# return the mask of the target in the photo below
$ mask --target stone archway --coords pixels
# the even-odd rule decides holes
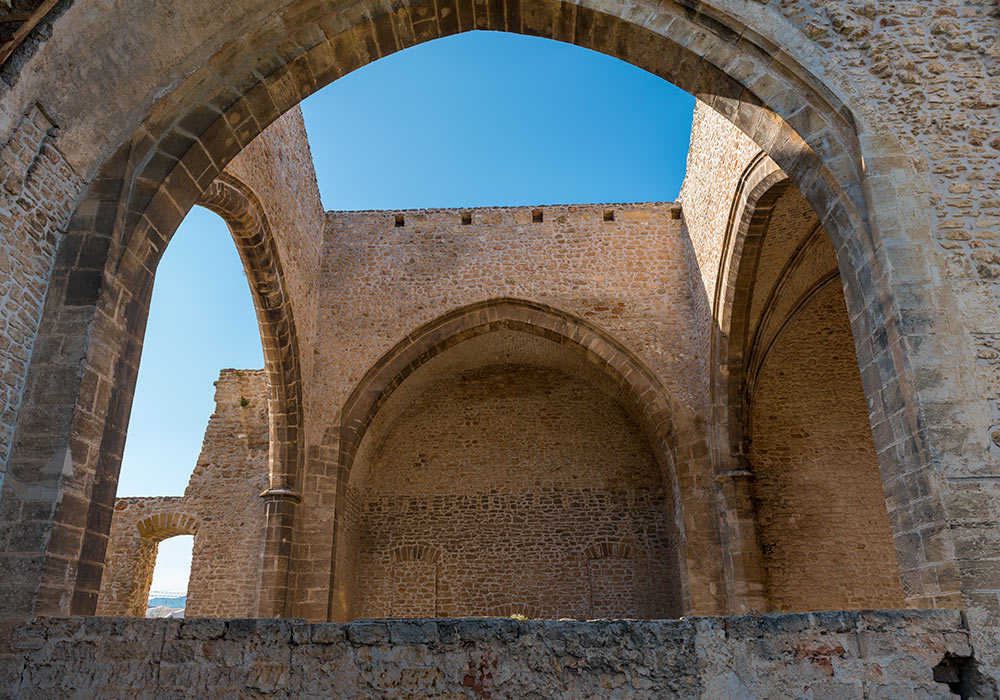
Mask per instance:
[[[333,525],[334,547],[331,575],[329,619],[349,618],[354,558],[348,541],[356,532],[350,514],[357,512],[356,495],[352,495],[352,475],[362,444],[370,454],[375,442],[367,440],[373,425],[392,422],[381,414],[397,394],[416,391],[407,380],[437,358],[455,357],[455,350],[492,334],[509,333],[542,340],[557,354],[526,356],[525,361],[582,378],[623,407],[644,433],[653,451],[671,500],[672,522],[676,522],[677,566],[675,570],[680,589],[682,611],[710,612],[720,610],[721,572],[718,565],[716,532],[710,517],[710,491],[698,476],[708,465],[702,435],[686,411],[672,402],[663,386],[639,358],[606,333],[585,320],[541,304],[503,297],[459,308],[413,331],[377,362],[360,381],[345,404],[335,429],[328,433],[324,450],[334,462],[323,469],[338,472]],[[489,353],[480,351],[475,357],[444,364],[449,375],[478,366]],[[315,618],[318,612],[300,607],[295,614]],[[431,380],[422,377],[421,387]]]
[[[253,295],[259,323],[269,390],[269,463],[270,487],[262,494],[266,502],[268,528],[282,529],[282,524],[290,522],[299,497],[296,480],[303,454],[304,426],[302,387],[298,341],[292,309],[272,231],[262,205],[250,188],[231,175],[222,172],[203,194],[199,203],[220,215],[227,222],[247,273]],[[264,557],[267,580],[285,580],[287,576],[288,556],[277,549],[284,532],[273,532],[266,535]],[[265,598],[259,604],[265,609],[273,609],[273,603]],[[274,589],[266,586],[262,590]]]
[[[302,405],[298,342],[293,315],[271,229],[261,204],[250,188],[233,176],[223,172],[205,191],[198,203],[220,215],[229,227],[249,278],[258,318],[270,394],[269,404],[270,436],[270,472],[278,478],[279,488],[287,488],[297,469],[302,442]]]
[[[102,582],[104,594],[98,607],[100,615],[144,617],[155,567],[159,543],[172,537],[188,535],[196,536],[201,525],[201,519],[185,510],[179,499],[162,498],[158,499],[126,499],[118,503],[119,517],[128,520],[127,524],[120,528],[119,536],[111,549],[107,565],[110,581]]]
[[[908,440],[906,475],[926,474],[927,463],[904,355],[900,349],[896,302],[886,290],[872,230],[902,234],[901,214],[894,210],[881,215],[876,229],[871,229],[857,130],[851,110],[819,79],[786,53],[775,62],[776,43],[754,31],[735,14],[703,2],[698,12],[678,4],[597,9],[571,3],[525,4],[514,2],[485,4],[411,3],[391,10],[359,6],[358,12],[340,12],[318,2],[302,2],[279,15],[277,10],[247,12],[234,40],[207,43],[193,71],[152,108],[136,108],[112,146],[113,156],[93,163],[91,184],[73,217],[54,270],[39,340],[61,335],[88,341],[88,359],[81,376],[61,389],[53,422],[59,430],[19,426],[18,442],[32,450],[14,449],[8,466],[16,477],[36,467],[38,453],[75,462],[74,476],[57,482],[64,499],[51,528],[64,544],[56,553],[41,539],[38,548],[66,565],[38,572],[38,612],[91,611],[100,570],[95,554],[99,553],[115,484],[103,475],[116,473],[130,405],[153,269],[181,218],[231,159],[270,122],[307,95],[345,73],[392,51],[459,31],[483,28],[547,36],[610,54],[669,79],[725,114],[773,157],[814,206],[837,248],[862,363],[873,370],[864,373],[874,422],[884,427],[889,445]],[[288,557],[295,504],[284,500],[273,509],[272,548],[277,558]],[[867,173],[880,171],[879,157],[867,161]],[[29,393],[24,410],[32,410],[38,397]],[[280,588],[281,565],[274,565],[274,584]],[[876,155],[896,155],[889,145]],[[262,611],[281,615],[281,607]]]
[[[886,506],[897,506],[880,477],[866,402],[863,394],[834,251],[820,222],[780,169],[760,152],[743,171],[733,202],[716,290],[712,380],[717,465],[726,465],[725,453],[733,455],[733,470],[717,476],[730,518],[725,535],[734,590],[747,593],[742,603],[756,610],[896,607],[903,603],[899,576],[905,548],[896,559]]]

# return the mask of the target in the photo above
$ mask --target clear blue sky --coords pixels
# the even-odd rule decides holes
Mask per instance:
[[[548,40],[497,33],[474,32],[427,43],[385,58],[342,78],[302,104],[324,207],[328,209],[385,209],[562,203],[674,200],[683,178],[694,99],[663,80],[607,56]],[[197,207],[186,218],[165,253],[157,272],[118,495],[181,495],[197,460],[205,427],[213,408],[214,383],[221,368],[261,368],[263,361],[251,296],[235,247],[221,218]],[[153,589],[177,591],[186,588],[191,538],[176,538],[161,543]]]

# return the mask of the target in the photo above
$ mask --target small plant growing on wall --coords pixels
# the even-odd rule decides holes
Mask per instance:
[[[244,396],[241,395],[240,402],[240,406],[244,408],[248,406],[250,402],[249,399]]]

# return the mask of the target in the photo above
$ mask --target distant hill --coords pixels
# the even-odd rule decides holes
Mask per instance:
[[[186,607],[186,596],[181,596],[177,597],[160,597],[150,598],[147,603],[147,607],[166,607],[174,609],[181,609]]]

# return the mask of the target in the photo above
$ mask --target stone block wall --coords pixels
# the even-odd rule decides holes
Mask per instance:
[[[4,471],[10,451],[12,435],[26,385],[27,374],[55,256],[65,225],[83,185],[81,180],[52,143],[59,127],[39,105],[34,104],[8,136],[0,151],[0,305],[0,458],[0,471]],[[79,360],[83,349],[53,343],[39,349],[38,360],[56,360],[63,356]],[[52,387],[39,385],[35,392],[51,392]],[[6,474],[6,479],[16,482],[16,475]],[[41,420],[43,416],[33,415],[26,420]],[[46,381],[59,383],[58,377],[51,377]],[[84,254],[99,254],[95,249]]]
[[[901,607],[905,603],[869,417],[834,249],[812,210],[795,188],[787,188],[775,199],[764,234],[743,264],[755,266],[745,305],[746,330],[729,340],[743,344],[744,367],[738,377],[747,401],[745,436],[767,586],[768,609],[778,611],[828,609]]]
[[[775,698],[844,698],[950,700],[957,697],[945,681],[973,680],[969,639],[960,614],[952,611],[881,612],[877,611],[636,622],[583,622],[494,619],[369,621],[341,624],[311,624],[295,620],[134,620],[101,618],[39,619],[17,630],[14,645],[23,658],[23,672],[11,698],[53,700],[85,696],[159,700],[193,697],[298,698],[314,697],[375,698],[411,696],[443,698],[565,698],[715,700],[722,698],[769,700]]]
[[[350,618],[416,617],[477,617],[510,610],[534,618],[670,618],[682,615],[674,501],[649,442],[620,405],[583,380],[537,365],[487,364],[481,368],[446,374],[398,409],[399,416],[383,430],[373,430],[356,461],[352,491],[359,510],[345,514],[345,523],[358,530],[352,588],[358,593]],[[491,356],[481,343],[468,353]]]
[[[679,206],[671,202],[397,211],[328,212],[326,226],[317,350],[338,360],[319,364],[315,377],[323,400],[312,408],[329,425],[355,385],[377,360],[414,329],[449,312],[475,302],[504,297],[531,300],[579,316],[603,328],[637,354],[669,388],[681,406],[698,407],[705,391],[701,373],[690,371],[697,361],[694,342],[701,319],[695,316],[687,240]]]
[[[761,149],[732,123],[702,101],[696,101],[692,121],[692,131],[687,158],[685,177],[678,198],[684,213],[685,228],[690,244],[690,268],[698,272],[692,276],[692,283],[700,291],[694,297],[702,306],[698,312],[701,318],[712,318],[719,313],[720,300],[717,296],[726,241],[725,233],[733,216],[732,205],[741,177]],[[698,346],[701,356],[707,360],[703,370],[708,373],[713,329],[711,322],[699,326]]]
[[[506,297],[544,304],[594,323],[636,354],[664,386],[680,411],[690,411],[704,400],[703,375],[693,369],[699,361],[692,340],[697,334],[681,209],[671,203],[559,205],[530,207],[354,212],[327,212],[313,397],[309,410],[325,427],[327,439],[313,450],[304,475],[295,568],[295,599],[303,603],[300,614],[311,619],[327,615],[331,575],[329,560],[324,561],[334,529],[334,495],[351,484],[338,482],[340,411],[365,374],[418,327],[473,304]],[[708,518],[697,518],[709,539],[715,528]],[[347,559],[340,568],[353,569],[354,563]]]
[[[965,608],[982,644],[997,654],[998,604],[998,443],[1000,374],[992,346],[998,333],[1000,141],[995,135],[1000,53],[994,0],[891,1],[827,0],[561,3],[409,3],[387,8],[369,3],[356,12],[319,0],[243,0],[220,12],[202,2],[176,2],[166,11],[145,2],[121,3],[75,0],[58,21],[37,31],[37,50],[6,64],[0,123],[8,135],[38,101],[62,130],[48,141],[70,167],[38,206],[10,207],[10,231],[42,212],[60,227],[63,194],[84,182],[90,187],[58,252],[27,380],[19,379],[18,357],[40,326],[31,301],[25,305],[26,333],[14,330],[13,381],[4,421],[20,408],[2,485],[5,625],[36,610],[93,611],[142,331],[145,297],[158,254],[187,209],[224,166],[272,120],[323,85],[390,52],[457,31],[485,28],[553,37],[612,54],[698,92],[779,160],[827,224],[844,271],[857,350],[908,601],[912,605]],[[329,495],[336,468],[297,476]],[[40,246],[27,268],[45,269],[52,252]],[[303,569],[311,593],[330,571]],[[317,540],[303,543],[303,562],[322,550]],[[35,173],[59,171],[41,159]],[[317,460],[331,446],[312,444]]]
[[[263,370],[223,370],[216,384],[216,408],[207,427],[201,453],[183,497],[122,498],[117,500],[98,606],[99,615],[144,617],[159,541],[178,535],[195,535],[185,614],[204,617],[249,617],[257,614],[264,529],[264,507],[259,495],[267,486],[268,452],[267,389]]]

